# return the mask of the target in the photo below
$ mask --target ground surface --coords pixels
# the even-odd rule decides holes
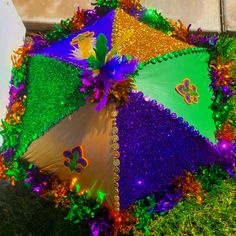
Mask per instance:
[[[186,200],[178,205],[167,215],[162,217],[158,216],[153,217],[155,219],[149,226],[149,231],[150,235],[179,235],[188,236],[192,235],[196,236],[205,235],[203,236],[224,235],[231,236],[236,235],[236,216],[235,212],[236,208],[236,179],[227,179],[222,181],[221,185],[206,195],[203,204],[197,204],[195,200]],[[0,181],[0,236],[5,236],[20,235],[25,236],[30,235],[34,236],[45,235],[72,235],[85,236],[90,235],[88,226],[85,222],[82,226],[78,225],[74,225],[69,222],[64,221],[65,213],[58,209],[55,209],[52,203],[41,199],[37,197],[21,186],[11,187],[6,183]],[[132,235],[142,235],[144,233],[136,232]]]

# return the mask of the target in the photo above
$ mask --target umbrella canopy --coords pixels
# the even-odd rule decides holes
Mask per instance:
[[[175,176],[181,174],[183,170],[195,170],[201,165],[207,165],[215,162],[218,155],[211,143],[205,138],[201,134],[213,140],[213,123],[209,109],[211,93],[208,88],[209,81],[208,72],[208,53],[202,49],[195,48],[189,45],[145,25],[119,9],[109,13],[103,18],[80,31],[30,56],[28,67],[28,85],[26,110],[22,120],[22,126],[17,153],[22,159],[34,164],[40,168],[42,172],[53,173],[63,181],[70,182],[76,178],[80,184],[80,192],[89,191],[94,197],[99,192],[104,192],[110,207],[121,208],[127,207],[136,200],[152,192],[156,192],[167,185]],[[87,61],[98,52],[92,50],[98,42],[102,33],[107,40],[107,51],[115,51],[119,55],[131,56],[140,62],[135,75],[136,84],[142,93],[130,92],[127,104],[119,108],[112,102],[95,112],[95,105],[85,101],[88,94],[83,87],[87,83],[91,83],[89,79],[84,79]],[[110,75],[112,78],[116,71],[114,69]],[[116,62],[109,59],[107,63]],[[131,62],[127,61],[127,65],[131,66]]]

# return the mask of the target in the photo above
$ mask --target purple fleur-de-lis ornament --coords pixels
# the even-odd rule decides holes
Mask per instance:
[[[70,168],[70,171],[73,172],[75,171],[79,173],[85,168],[88,166],[88,161],[84,156],[84,151],[82,146],[81,145],[72,149],[72,151],[68,151],[68,150],[63,152],[63,154],[66,159],[64,162],[64,165],[69,168]]]
[[[190,84],[190,80],[187,78],[185,78],[182,83],[177,85],[176,87],[176,91],[181,95],[184,97],[184,101],[188,104],[190,105],[192,104],[196,104],[198,103],[198,99],[200,96],[198,92],[197,93],[197,89],[196,85],[192,84]]]

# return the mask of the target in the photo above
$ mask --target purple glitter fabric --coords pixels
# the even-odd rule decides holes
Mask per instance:
[[[109,12],[104,18],[102,18],[91,25],[85,28],[79,32],[71,34],[68,38],[62,40],[48,47],[37,53],[37,54],[41,54],[45,56],[55,58],[64,61],[72,63],[73,65],[82,66],[84,65],[86,60],[79,60],[73,59],[71,55],[71,51],[73,50],[73,46],[70,45],[71,40],[79,34],[83,33],[87,31],[90,31],[95,33],[94,37],[96,37],[101,33],[102,33],[107,37],[109,50],[111,49],[111,45],[112,31],[113,24],[115,13],[114,11]]]
[[[182,175],[184,170],[191,171],[195,171],[201,166],[210,165],[218,161],[218,153],[213,145],[197,131],[180,117],[178,118],[176,114],[171,113],[169,109],[165,109],[162,105],[143,97],[143,93],[139,92],[130,94],[129,101],[127,105],[120,109],[117,121],[120,151],[120,175],[119,186],[120,202],[121,208],[126,208],[139,199],[151,193],[157,193],[165,189],[166,186],[171,183],[174,177]]]

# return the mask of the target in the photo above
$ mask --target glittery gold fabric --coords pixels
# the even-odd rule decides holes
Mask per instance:
[[[183,42],[171,37],[140,22],[120,9],[116,10],[115,20],[113,24],[113,30],[112,43],[116,48],[117,53],[123,55],[129,55],[139,59],[142,62],[147,61],[153,57],[155,57],[166,54],[166,53],[191,47],[193,47]],[[127,35],[129,36],[127,39]]]

